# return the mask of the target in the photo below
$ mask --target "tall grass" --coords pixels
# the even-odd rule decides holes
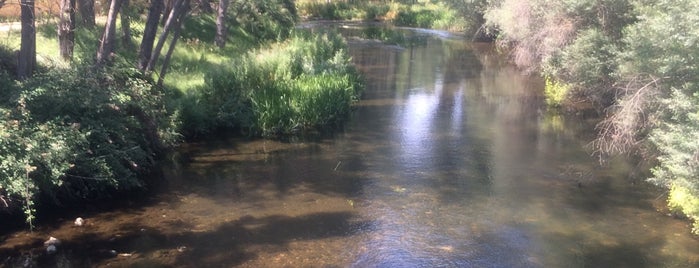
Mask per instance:
[[[310,19],[341,20],[381,20],[391,22],[398,26],[416,27],[438,29],[454,31],[464,31],[473,29],[476,22],[474,18],[467,18],[454,9],[443,3],[438,3],[424,2],[412,4],[406,4],[393,1],[389,3],[370,1],[339,2],[335,1],[331,2],[303,1],[298,4],[301,16]]]
[[[349,114],[351,105],[358,98],[362,85],[358,74],[350,63],[343,40],[338,34],[327,34],[315,37],[298,34],[287,41],[276,43],[265,48],[252,51],[207,73],[204,86],[195,92],[189,93],[183,99],[183,103],[189,104],[182,111],[183,122],[191,132],[186,134],[193,135],[205,134],[219,128],[234,128],[254,135],[275,136],[320,129],[326,126],[340,123]]]

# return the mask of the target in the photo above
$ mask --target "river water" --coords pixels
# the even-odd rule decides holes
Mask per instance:
[[[522,75],[488,44],[474,44],[440,31],[402,30],[394,45],[364,39],[386,33],[380,29],[348,24],[335,24],[347,34],[353,59],[366,77],[367,89],[345,128],[332,135],[287,141],[222,139],[184,145],[163,168],[165,180],[162,192],[144,203],[86,214],[86,226],[75,227],[69,218],[31,232],[16,232],[2,237],[0,251],[16,254],[0,265],[18,265],[30,254],[37,265],[172,267],[626,267],[694,267],[699,265],[699,242],[689,234],[688,222],[665,215],[663,193],[645,183],[630,161],[616,158],[601,166],[586,144],[594,137],[593,122],[582,117],[556,115],[546,109],[542,98],[543,84],[540,78]],[[51,235],[63,240],[58,254],[45,256],[41,243]],[[325,27],[311,26],[315,32]]]

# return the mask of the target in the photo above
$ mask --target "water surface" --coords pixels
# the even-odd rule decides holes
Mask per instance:
[[[287,141],[225,139],[184,145],[164,167],[165,189],[148,202],[110,211],[89,213],[85,227],[74,227],[68,219],[51,226],[44,226],[34,233],[20,232],[2,237],[1,252],[42,256],[37,262],[48,264],[63,262],[86,266],[263,267],[691,267],[699,265],[699,244],[689,233],[688,222],[661,214],[665,197],[662,192],[646,184],[630,162],[619,158],[601,166],[586,145],[594,137],[593,122],[583,118],[559,116],[546,110],[541,95],[543,84],[539,78],[522,75],[488,44],[475,44],[439,31],[405,30],[390,45],[367,39],[382,35],[379,29],[340,24],[348,36],[352,58],[367,78],[367,89],[346,127],[331,136]],[[40,243],[51,235],[65,241],[58,255],[44,257]],[[4,263],[20,263],[19,257]]]

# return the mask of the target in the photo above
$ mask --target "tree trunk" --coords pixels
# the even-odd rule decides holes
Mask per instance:
[[[144,30],[142,41],[140,45],[139,54],[139,60],[138,67],[140,71],[145,71],[151,56],[153,45],[157,32],[159,19],[161,14],[164,7],[164,0],[152,0],[151,5],[148,12],[146,23]]]
[[[225,24],[226,18],[226,14],[229,2],[229,0],[219,0],[219,6],[218,4],[216,27],[217,27],[215,39],[215,44],[220,48],[224,48],[226,43],[227,33],[227,29]]]
[[[164,4],[165,4],[164,10],[163,11],[163,15],[161,19],[160,24],[164,26],[166,23],[168,18],[170,18],[165,14],[168,14],[173,10],[176,0],[165,0]]]
[[[163,82],[169,66],[169,62],[177,42],[180,36],[180,31],[182,27],[183,19],[184,21],[188,8],[189,0],[185,0],[185,3],[183,8],[179,15],[175,25],[172,38],[167,52],[162,64],[157,85],[162,87]]]
[[[199,8],[202,13],[210,14],[213,13],[213,9],[209,0],[198,0]]]
[[[60,55],[63,59],[67,61],[71,61],[73,56],[74,45],[75,15],[75,0],[60,0],[60,9],[58,30],[58,34]]]
[[[77,0],[77,4],[80,17],[81,26],[91,28],[95,26],[95,0]]]
[[[35,23],[34,0],[21,0],[21,43],[18,58],[17,74],[19,79],[23,80],[31,76],[34,70],[36,63],[36,36]]]
[[[185,0],[177,0],[176,4],[171,10],[161,34],[155,47],[152,53],[148,63],[144,72],[148,72],[152,71],[155,67],[155,65],[159,56],[165,41],[175,21],[179,15],[184,6]]]
[[[132,48],[133,44],[131,38],[130,17],[129,12],[130,14],[129,0],[123,0],[120,13],[121,25],[122,32],[123,34],[122,39],[122,43],[124,47],[128,48]]]
[[[99,65],[107,61],[113,52],[114,51],[116,38],[115,39],[116,31],[116,17],[119,12],[120,6],[123,0],[112,0],[111,3],[105,28],[104,33],[100,41],[100,45],[96,57],[96,64]]]

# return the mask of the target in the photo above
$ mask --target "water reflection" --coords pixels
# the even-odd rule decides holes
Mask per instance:
[[[165,189],[149,202],[130,208],[84,215],[90,228],[76,229],[69,221],[29,233],[1,237],[0,256],[22,252],[43,252],[36,245],[50,235],[66,241],[61,257],[47,257],[46,262],[72,260],[75,266],[260,267],[694,267],[699,265],[699,242],[689,236],[687,222],[663,216],[654,209],[662,206],[662,195],[629,174],[632,167],[622,158],[600,167],[583,147],[594,133],[587,131],[593,122],[551,114],[542,108],[541,80],[522,75],[487,45],[472,44],[440,32],[403,30],[425,41],[411,46],[386,45],[363,38],[349,38],[352,57],[366,77],[368,88],[345,129],[332,137],[304,139],[287,142],[263,140],[227,139],[185,145],[165,168]],[[352,25],[343,28],[347,34],[362,32],[362,28]],[[104,255],[112,249],[129,257]]]

